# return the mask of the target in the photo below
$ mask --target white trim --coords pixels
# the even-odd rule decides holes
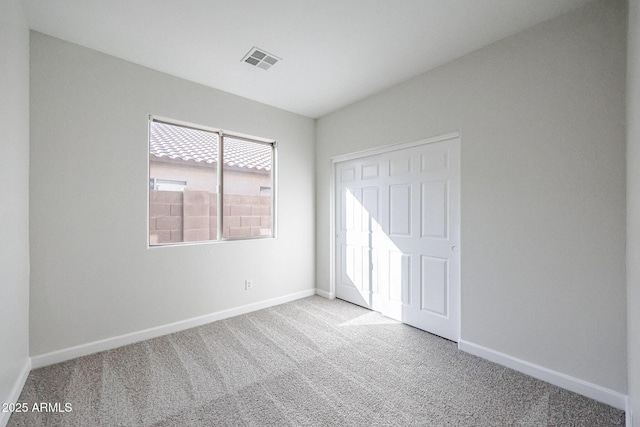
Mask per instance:
[[[333,299],[337,296],[335,296],[335,292],[329,292],[316,288],[315,291],[316,295],[328,299]]]
[[[331,158],[331,162],[334,163],[342,162],[385,153],[432,143],[444,141],[451,139],[460,138],[460,132],[454,132],[446,134],[414,141],[394,144],[364,150],[347,154],[335,156]]]
[[[39,368],[95,353],[116,348],[184,330],[217,321],[289,302],[314,295],[315,289],[306,290],[282,296],[221,311],[176,322],[139,331],[92,342],[31,357],[31,364],[33,369]]]
[[[466,352],[520,372],[533,377],[557,386],[582,395],[622,410],[626,410],[627,402],[627,396],[616,391],[540,366],[514,357],[473,343],[463,340],[459,340],[459,349]]]
[[[5,401],[2,403],[17,403],[25,384],[32,367],[31,359],[28,357],[20,374]],[[7,424],[11,415],[11,412],[0,412],[0,427],[5,427]]]
[[[329,270],[330,274],[329,281],[329,295],[333,295],[335,298],[336,292],[336,268],[335,263],[336,251],[335,247],[336,243],[336,223],[335,200],[336,195],[335,192],[335,185],[336,163],[332,162],[331,166],[330,183],[329,217],[330,219],[329,228]]]
[[[633,427],[633,417],[631,403],[629,396],[626,396],[625,403],[626,427]]]
[[[461,131],[457,131],[457,137],[459,141],[458,150],[458,189],[457,187],[458,195],[458,215],[457,220],[459,228],[459,232],[458,243],[460,251],[458,270],[458,308],[458,327],[457,336],[458,338],[456,342],[458,346],[462,336],[462,305],[463,291],[462,293],[463,285],[462,278],[463,244],[462,221],[462,138]]]
[[[279,198],[278,194],[279,192],[279,180],[278,163],[279,165],[278,155],[279,149],[275,140],[272,145],[272,156],[271,179],[271,207],[272,211],[271,220],[271,237],[277,240],[278,236],[279,202],[278,204]],[[219,225],[222,227],[222,219]],[[222,207],[222,201],[220,205]],[[220,229],[222,233],[222,228]]]

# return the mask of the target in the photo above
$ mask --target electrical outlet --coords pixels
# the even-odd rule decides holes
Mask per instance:
[[[248,279],[246,280],[245,281],[245,290],[252,290],[253,286],[253,281]]]

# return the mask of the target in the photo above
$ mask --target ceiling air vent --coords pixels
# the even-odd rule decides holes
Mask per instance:
[[[268,70],[268,69],[279,61],[281,61],[281,59],[265,51],[254,46],[245,56],[242,60],[243,61],[249,64],[260,68],[264,70]]]

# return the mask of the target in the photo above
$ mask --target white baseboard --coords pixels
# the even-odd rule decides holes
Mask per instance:
[[[315,294],[324,298],[329,299],[334,299],[335,297],[335,293],[333,292],[329,292],[316,288],[315,290]]]
[[[289,302],[314,295],[316,289],[310,289],[279,297],[205,315],[139,331],[63,349],[31,357],[31,367],[35,369],[103,351],[112,349],[188,329],[224,319],[240,315]]]
[[[7,400],[1,403],[16,403],[18,400],[26,382],[28,376],[32,368],[31,363],[31,359],[28,357],[20,374],[10,392],[9,396],[7,396]],[[7,424],[11,415],[11,412],[0,412],[0,427],[5,427]]]
[[[582,395],[622,410],[627,410],[627,396],[623,394],[607,388],[537,365],[479,345],[461,339],[458,344],[460,350],[488,360],[557,386]]]

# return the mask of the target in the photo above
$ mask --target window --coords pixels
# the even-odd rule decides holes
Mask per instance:
[[[149,245],[154,246],[179,243],[274,237],[274,182],[275,142],[196,126],[162,120],[151,117],[149,123]]]
[[[187,181],[171,180],[167,179],[152,178],[150,181],[150,190],[173,190],[182,191],[187,185]]]

